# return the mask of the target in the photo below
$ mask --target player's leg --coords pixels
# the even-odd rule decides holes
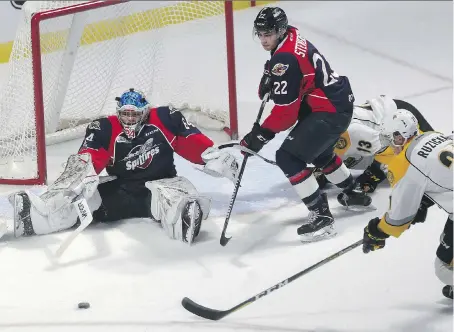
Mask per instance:
[[[146,187],[144,182],[140,181],[132,181],[117,179],[112,181],[101,184],[98,187],[98,191],[101,197],[102,202],[99,208],[93,212],[93,217],[95,221],[108,222],[132,218],[151,218],[150,205],[151,197],[151,193]]]
[[[176,239],[186,243],[191,244],[198,235],[200,231],[202,220],[207,218],[210,210],[211,203],[210,198],[200,195],[192,183],[187,179],[183,177],[177,177],[173,178],[165,179],[147,182],[146,187],[151,191],[151,213],[154,219],[160,222],[166,233],[172,239]]]
[[[99,182],[99,178],[95,171],[91,162],[91,156],[87,154],[75,155],[69,156],[65,169],[55,182],[50,185],[45,192],[39,195],[27,190],[18,192],[9,196],[9,200],[14,209],[14,233],[16,237],[24,235],[46,234],[70,228],[75,225],[77,218],[77,212],[73,206],[72,202],[82,198],[86,199],[91,210],[98,208],[100,201],[99,195],[96,190]]]
[[[332,226],[334,221],[329,208],[326,196],[321,194],[318,184],[313,174],[313,168],[308,166],[309,163],[313,163],[316,158],[329,149],[333,147],[337,139],[342,132],[347,127],[350,120],[348,116],[327,115],[326,113],[311,113],[302,122],[301,120],[290,133],[280,148],[276,151],[276,161],[304,203],[310,211],[310,215],[309,222],[298,229],[298,234],[302,235],[302,240],[308,240],[303,237],[307,233],[310,240],[329,236],[335,233]],[[325,121],[328,116],[334,116],[337,121]]]
[[[453,233],[453,224],[452,215],[450,215],[447,220],[442,235],[441,233],[439,247],[437,248],[435,262],[435,273],[441,282],[446,285],[443,288],[443,294],[447,297],[453,299]]]

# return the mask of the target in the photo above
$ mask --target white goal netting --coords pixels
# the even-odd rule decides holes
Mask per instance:
[[[198,125],[214,129],[221,129],[229,126],[228,78],[224,6],[224,1],[136,1],[117,4],[43,20],[40,24],[41,59],[42,75],[42,86],[34,79],[32,50],[31,23],[33,13],[88,3],[83,1],[27,1],[23,7],[23,15],[16,35],[10,60],[9,78],[2,88],[0,98],[0,178],[36,178],[36,108],[35,89],[42,89],[44,112],[44,127],[47,145],[82,136],[86,125],[90,120],[100,116],[115,113],[115,97],[131,87],[144,91],[152,105],[166,105],[170,103],[177,107],[201,110]],[[18,162],[26,163],[26,175],[23,168],[10,167]]]

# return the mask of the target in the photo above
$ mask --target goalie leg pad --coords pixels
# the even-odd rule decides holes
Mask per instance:
[[[208,217],[211,206],[211,201],[209,197],[200,195],[192,183],[187,179],[183,177],[175,177],[173,178],[150,181],[145,184],[147,188],[151,191],[151,213],[154,219],[161,222],[162,226],[170,238],[179,240],[191,244],[199,232],[202,220]]]
[[[28,192],[27,193],[31,203],[30,216],[34,232],[39,235],[48,234],[71,228],[76,224],[78,216],[73,204],[65,198],[62,200],[66,200],[66,204],[62,205],[58,210],[53,210],[45,215],[35,206],[35,202],[42,204],[41,198],[32,193]],[[99,193],[96,191],[87,201],[89,207],[91,211],[97,210],[101,203],[101,199]],[[57,197],[54,199],[62,199],[62,197]]]

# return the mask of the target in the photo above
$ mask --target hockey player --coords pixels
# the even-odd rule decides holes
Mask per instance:
[[[178,176],[174,164],[174,152],[193,163],[203,165],[203,170],[210,175],[227,177],[233,181],[238,167],[235,157],[226,152],[213,147],[213,142],[185,119],[179,111],[170,107],[151,108],[143,93],[130,89],[117,98],[117,110],[115,115],[97,119],[88,125],[85,137],[78,153],[69,157],[64,171],[56,181],[42,194],[37,196],[29,192],[17,192],[13,198],[14,210],[15,236],[39,234],[46,234],[70,228],[75,225],[77,218],[76,211],[71,203],[80,198],[86,199],[96,221],[105,222],[131,218],[152,218],[161,223],[167,234],[171,238],[191,243],[198,234],[201,226],[202,219],[207,218],[210,210],[210,199],[199,194],[194,186],[188,179]],[[99,173],[105,169],[108,175],[114,177],[112,181],[100,183]]]
[[[386,115],[395,113],[399,109],[403,109],[412,113],[418,121],[420,132],[434,131],[432,127],[415,107],[407,102],[382,95],[369,100],[364,104],[354,107],[353,117],[347,131],[343,133],[336,143],[335,153],[339,155],[348,168],[352,169],[365,170],[360,176],[356,178],[356,182],[359,188],[364,191],[369,193],[374,192],[376,188],[386,177],[384,169],[394,156],[392,149],[387,146],[387,141],[380,139],[380,124]],[[328,182],[321,172],[316,172],[315,174],[321,188]]]
[[[284,131],[295,125],[281,146],[276,152],[276,162],[310,211],[309,222],[298,228],[297,232],[303,241],[310,241],[334,235],[334,220],[329,208],[326,195],[322,195],[312,171],[308,164],[312,163],[324,173],[330,181],[344,190],[337,198],[342,205],[370,205],[370,198],[363,193],[354,191],[354,182],[349,170],[334,152],[334,145],[341,134],[347,129],[352,117],[354,97],[347,77],[336,75],[322,54],[307,40],[301,36],[297,28],[288,25],[288,20],[284,11],[277,7],[264,7],[258,14],[254,22],[254,31],[264,49],[270,52],[271,58],[265,65],[264,73],[259,86],[259,96],[262,100],[266,93],[270,92],[275,105],[271,113],[262,124],[255,123],[251,132],[242,139],[241,144],[254,151],[258,151],[279,132]]]
[[[372,219],[364,229],[363,246],[364,253],[383,248],[386,240],[389,236],[398,237],[413,224],[426,221],[427,208],[435,204],[448,213],[448,217],[442,234],[440,238],[440,244],[436,252],[435,265],[435,272],[439,279],[446,285],[443,289],[443,293],[452,299],[453,267],[453,141],[451,136],[447,136],[437,132],[429,132],[422,134],[418,134],[417,120],[412,114],[406,111],[401,110],[392,115],[385,117],[382,127],[382,135],[388,139],[393,150],[396,155],[388,165],[388,178],[393,188],[390,200],[390,208],[382,217]]]

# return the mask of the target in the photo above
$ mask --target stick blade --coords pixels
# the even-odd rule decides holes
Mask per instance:
[[[227,237],[224,235],[222,235],[220,239],[220,243],[222,246],[226,246],[232,237]]]
[[[181,303],[184,308],[190,312],[200,317],[207,319],[216,321],[221,319],[230,313],[229,311],[222,311],[214,309],[211,309],[198,304],[187,297],[184,297]]]

